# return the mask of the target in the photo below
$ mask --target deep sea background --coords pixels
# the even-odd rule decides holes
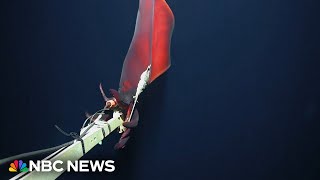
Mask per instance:
[[[140,113],[140,123],[126,149],[122,151],[114,151],[113,146],[120,136],[116,133],[105,140],[103,146],[98,146],[85,156],[84,159],[112,159],[116,161],[116,171],[112,173],[66,173],[59,179],[124,179],[129,180],[172,179],[277,180],[292,179],[311,180],[320,178],[320,65],[319,7],[317,0],[204,0],[200,1],[182,0],[167,0],[175,15],[176,24],[172,40],[172,65],[168,72],[147,88],[138,106]],[[106,88],[117,88],[123,62],[133,34],[139,0],[31,0],[2,0],[0,4],[0,45],[1,91],[0,158],[20,153],[54,146],[70,140],[55,129],[54,124],[58,125],[67,131],[77,131],[82,125],[85,111],[93,112],[103,106],[103,100],[97,87],[101,81]],[[0,180],[12,177],[6,165],[0,167]]]

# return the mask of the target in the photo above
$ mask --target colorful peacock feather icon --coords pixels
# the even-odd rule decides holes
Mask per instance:
[[[27,163],[25,163],[21,160],[17,161],[19,160],[15,160],[14,162],[10,164],[9,171],[10,172],[18,172],[19,169],[19,172],[28,172],[28,168],[26,164]]]

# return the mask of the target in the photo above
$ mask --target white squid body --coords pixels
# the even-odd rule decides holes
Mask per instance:
[[[150,64],[145,71],[141,74],[140,79],[138,83],[138,84],[135,96],[132,97],[135,99],[134,102],[132,109],[130,113],[130,115],[128,119],[128,121],[130,121],[135,108],[135,106],[137,102],[139,96],[143,91],[148,84],[150,78],[151,66]],[[126,129],[122,124],[119,129],[119,133],[123,133]]]
[[[140,79],[138,83],[138,84],[135,96],[132,97],[135,99],[134,102],[133,107],[130,114],[128,121],[130,121],[135,108],[135,106],[137,102],[139,96],[143,91],[147,85],[149,81],[151,72],[151,65],[149,65],[145,71],[141,74]]]
[[[136,101],[138,98],[138,97],[143,91],[147,85],[149,81],[151,72],[151,65],[149,65],[145,71],[141,74],[140,79],[138,83],[138,84],[135,96],[132,98],[135,98],[135,103]]]

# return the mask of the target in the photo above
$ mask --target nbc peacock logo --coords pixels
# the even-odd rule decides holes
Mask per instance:
[[[9,168],[9,172],[28,172],[29,169],[28,168],[26,164],[27,163],[25,163],[21,160],[13,160],[15,161],[11,163]]]

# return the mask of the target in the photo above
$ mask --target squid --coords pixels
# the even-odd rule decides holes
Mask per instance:
[[[79,135],[74,132],[67,133],[57,126],[57,129],[65,135],[73,137],[75,140],[53,147],[17,155],[2,159],[0,159],[0,165],[13,160],[53,151],[56,151],[48,156],[45,160],[61,157],[65,158],[71,154],[71,159],[79,159],[87,152],[85,148],[85,143],[90,145],[96,145],[95,141],[97,137],[102,137],[95,134],[99,131],[103,132],[103,139],[105,136],[105,130],[99,126],[103,120],[107,121],[111,119],[108,115],[103,112],[107,109],[112,110],[115,117],[112,118],[112,122],[119,128],[119,132],[122,133],[121,137],[114,147],[116,149],[123,149],[130,137],[131,129],[138,125],[139,117],[138,109],[135,109],[135,105],[139,96],[147,85],[151,83],[168,70],[171,64],[170,53],[171,38],[174,26],[174,15],[165,0],[139,0],[139,6],[133,38],[126,56],[124,60],[118,90],[110,89],[111,97],[107,97],[101,84],[99,88],[105,102],[104,108],[98,111],[93,115],[86,114],[87,118]],[[24,174],[17,175],[16,178],[34,177],[38,177],[37,179],[49,178],[46,174],[29,172],[28,175]],[[64,171],[51,174],[50,178],[57,178]],[[91,122],[97,120],[97,123],[92,123],[86,127],[84,126],[89,118]],[[115,127],[111,130],[109,123],[102,122],[108,126],[108,133],[111,133]],[[79,154],[79,144],[75,144],[80,141],[83,154]],[[87,134],[91,129],[90,136]]]
[[[133,38],[126,56],[124,60],[118,90],[110,89],[111,97],[107,97],[100,83],[100,90],[105,102],[105,108],[122,112],[124,121],[123,125],[120,129],[121,136],[119,142],[115,145],[115,149],[123,149],[130,137],[130,130],[138,125],[139,117],[138,110],[134,108],[136,102],[140,93],[146,85],[151,83],[161,75],[168,70],[171,64],[170,53],[171,39],[174,27],[174,15],[165,0],[139,0],[139,6]]]

